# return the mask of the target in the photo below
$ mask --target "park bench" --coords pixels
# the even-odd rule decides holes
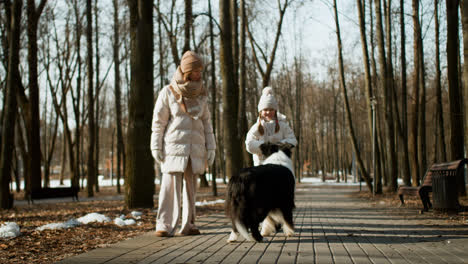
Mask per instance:
[[[464,164],[467,164],[467,159],[463,159],[445,163],[437,163],[432,165],[427,171],[422,181],[421,185],[417,187],[409,186],[400,186],[397,192],[401,202],[401,205],[404,205],[404,196],[419,196],[422,202],[423,206],[421,213],[428,210],[433,207],[431,201],[430,203],[429,193],[432,192],[433,176],[436,175],[444,175],[456,177],[459,173],[463,173]],[[451,190],[456,192],[458,190]]]
[[[28,197],[28,204],[29,202],[33,203],[33,200],[35,200],[53,198],[72,197],[74,201],[78,201],[78,196],[79,188],[77,187],[57,187],[53,188],[43,188],[36,190],[31,191],[31,192]]]

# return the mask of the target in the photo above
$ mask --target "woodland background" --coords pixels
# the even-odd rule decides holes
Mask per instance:
[[[468,86],[465,81],[468,76],[468,66],[463,63],[468,55],[468,6],[465,1],[414,0],[410,1],[372,0],[341,1],[323,0],[242,1],[238,0],[201,1],[89,0],[1,0],[0,5],[0,54],[2,61],[0,68],[1,109],[0,204],[3,209],[13,207],[12,192],[24,189],[26,194],[49,185],[52,178],[71,179],[71,185],[86,188],[89,198],[99,191],[98,174],[117,179],[117,192],[124,192],[127,207],[152,207],[158,169],[152,158],[149,147],[153,106],[159,90],[169,82],[183,52],[190,49],[202,55],[206,64],[203,78],[209,91],[213,125],[218,143],[216,162],[211,168],[213,193],[217,192],[215,178],[229,179],[238,169],[253,163],[244,148],[244,137],[258,116],[256,106],[263,87],[272,85],[280,104],[280,111],[286,114],[299,142],[294,154],[296,177],[333,175],[337,181],[346,181],[354,164],[370,192],[374,189],[371,181],[376,180],[375,193],[396,190],[398,177],[407,185],[418,185],[430,163],[464,158],[468,144]],[[286,32],[297,25],[284,24],[313,8],[318,2],[327,5],[334,18],[335,40],[323,55],[324,61],[311,62],[303,39],[310,39],[301,29]],[[353,21],[355,31],[339,26],[343,19]],[[465,179],[459,177],[459,195],[466,195]],[[343,36],[358,31],[354,41],[342,43]],[[207,176],[201,175],[201,185],[208,185]],[[118,179],[125,179],[125,186],[120,186]],[[349,45],[360,48],[358,55]],[[295,45],[291,45],[290,36],[294,37]]]

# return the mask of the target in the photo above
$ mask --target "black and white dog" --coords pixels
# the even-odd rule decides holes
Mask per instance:
[[[279,145],[269,143],[261,145],[262,154],[267,157],[262,165],[242,169],[239,174],[232,176],[229,182],[226,201],[226,215],[231,218],[232,224],[232,231],[227,241],[232,242],[236,241],[238,236],[238,232],[249,241],[255,241],[259,242],[263,241],[263,236],[267,236],[276,231],[276,225],[282,225],[286,236],[294,236],[293,211],[295,207],[294,199],[295,187],[295,178],[291,158],[291,145]],[[263,221],[261,233],[259,231],[259,224]],[[249,229],[251,233],[249,236]]]

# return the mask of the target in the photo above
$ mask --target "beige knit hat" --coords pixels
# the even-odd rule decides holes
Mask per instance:
[[[198,69],[203,68],[203,64],[202,59],[199,55],[194,52],[189,50],[190,51],[186,51],[183,55],[180,63],[181,71],[184,73],[190,72],[196,69]]]
[[[261,97],[258,104],[258,112],[259,112],[267,108],[271,108],[277,110],[278,108],[278,103],[273,93],[273,89],[270,87],[268,86],[263,89]]]

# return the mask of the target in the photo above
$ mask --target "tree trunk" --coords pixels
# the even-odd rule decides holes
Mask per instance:
[[[405,45],[406,43],[405,28],[404,15],[405,17],[404,8],[404,0],[400,0],[400,48],[401,56],[400,54],[401,62],[401,98],[401,107],[402,111],[401,116],[401,124],[399,132],[400,137],[400,141],[402,145],[403,151],[402,163],[403,173],[403,179],[404,185],[409,186],[411,185],[411,175],[409,163],[408,143],[407,124],[407,85],[406,62],[406,49]]]
[[[114,85],[116,117],[117,143],[117,164],[116,169],[117,187],[117,191],[120,195],[121,191],[120,184],[122,158],[123,150],[123,144],[122,121],[121,93],[120,69],[119,44],[120,39],[119,22],[119,5],[118,0],[113,0],[114,12],[114,40],[113,45],[114,67]]]
[[[365,73],[365,87],[367,107],[368,120],[369,130],[369,135],[373,135],[372,122],[372,110],[371,99],[375,96],[372,89],[372,85],[370,63],[369,54],[367,45],[367,41],[365,25],[366,24],[365,19],[365,13],[364,2],[361,0],[357,0],[358,13],[360,29],[361,42],[363,57],[363,61]],[[374,178],[382,178],[377,169],[373,172],[374,174]],[[376,146],[376,152],[378,152],[378,146]]]
[[[192,27],[192,0],[185,0],[185,16],[184,35],[184,45],[182,53],[183,55],[186,51],[190,50],[190,30]]]
[[[420,99],[419,104],[420,104],[419,111],[419,139],[418,144],[419,142],[418,148],[419,147],[418,153],[419,161],[419,176],[421,180],[424,176],[427,169],[428,169],[427,164],[427,159],[426,126],[426,92],[425,75],[426,75],[425,71],[424,52],[424,48],[422,38],[420,34],[419,43],[419,57],[420,57],[419,61],[420,65],[419,70],[420,71],[419,76]]]
[[[212,118],[212,125],[214,133],[216,134],[216,119],[217,113],[216,108],[217,108],[216,85],[216,72],[215,59],[216,61],[215,52],[214,40],[213,25],[213,21],[211,5],[211,0],[209,0],[208,3],[210,22],[209,21],[210,36],[211,68],[211,94],[212,106],[211,110]],[[211,171],[212,175],[212,191],[214,196],[217,196],[218,192],[217,191],[217,185],[216,181],[217,171],[217,163],[215,158]],[[220,148],[217,143],[218,149]]]
[[[376,24],[377,41],[379,53],[379,64],[381,72],[380,81],[380,87],[382,88],[383,96],[384,109],[386,129],[385,128],[386,136],[386,143],[384,143],[382,149],[386,145],[389,160],[389,164],[386,168],[389,176],[393,179],[396,175],[395,171],[397,167],[394,143],[394,125],[391,95],[391,91],[393,84],[393,76],[390,72],[389,65],[390,67],[389,58],[386,58],[385,49],[385,43],[383,31],[381,8],[381,0],[375,0]],[[374,193],[382,193],[382,186],[381,177],[377,178],[377,188]],[[387,24],[389,24],[389,20],[387,20]]]
[[[28,48],[29,92],[29,109],[23,111],[29,111],[29,115],[27,115],[30,129],[28,131],[28,147],[30,159],[28,162],[30,167],[30,178],[31,190],[36,190],[41,189],[41,162],[40,133],[39,95],[39,90],[37,64],[37,56],[38,52],[37,41],[37,30],[39,18],[46,2],[46,0],[42,0],[37,9],[36,8],[34,0],[27,0],[27,22]]]
[[[468,63],[464,63],[463,66],[463,77],[464,83],[463,87],[464,91],[463,96],[464,107],[465,129],[465,149],[468,149]],[[468,3],[466,3],[466,0],[462,0],[461,3],[462,16],[463,38],[463,52],[464,62],[468,62]]]
[[[419,172],[420,170],[418,160],[418,127],[419,97],[419,90],[420,92],[419,84],[420,72],[419,68],[421,64],[420,63],[419,48],[420,50],[419,41],[421,32],[420,28],[419,17],[419,0],[412,0],[413,16],[412,15],[413,22],[413,50],[414,69],[413,86],[413,110],[411,124],[411,130],[408,141],[409,141],[409,150],[411,154],[410,160],[411,164],[412,178],[412,186],[419,186],[420,177]]]
[[[295,111],[294,119],[295,117],[294,128],[295,134],[298,142],[301,142],[301,119],[302,113],[301,108],[302,104],[302,81],[303,83],[301,71],[302,67],[302,57],[298,63],[295,57],[295,63],[296,71],[295,69],[296,79],[296,90],[295,107],[294,111]],[[297,144],[295,152],[296,152],[295,166],[295,170],[296,180],[301,183],[302,169],[303,159],[301,151],[301,144]]]
[[[435,0],[434,3],[435,41],[435,54],[436,78],[435,82],[436,96],[436,143],[435,162],[446,162],[447,160],[445,141],[445,134],[443,116],[442,100],[441,77],[440,61],[439,40],[439,16],[438,12],[439,8],[439,0]]]
[[[334,0],[334,10],[336,30],[337,37],[338,53],[339,70],[340,82],[340,88],[341,86],[346,112],[347,122],[351,140],[352,141],[353,149],[356,155],[357,161],[363,177],[370,191],[372,191],[372,186],[369,175],[368,175],[367,171],[364,166],[361,156],[360,151],[357,145],[357,142],[355,134],[347,95],[347,91],[345,79],[342,52],[342,47],[340,31],[338,15],[336,0]]]
[[[232,175],[235,175],[242,166],[242,157],[241,148],[239,142],[239,135],[237,126],[238,104],[238,96],[239,92],[234,85],[234,66],[232,58],[233,51],[232,44],[232,27],[230,7],[230,0],[220,0],[219,4],[220,12],[220,24],[221,28],[220,47],[220,59],[223,93],[223,138],[225,151],[226,173],[229,180]]]
[[[93,76],[94,72],[93,67],[93,62],[92,27],[93,23],[92,14],[92,4],[91,0],[87,0],[86,5],[86,9],[87,27],[86,31],[87,49],[87,85],[88,91],[87,95],[88,107],[88,141],[87,156],[87,194],[89,198],[94,196],[95,175],[96,175],[94,158],[95,140],[95,126],[94,99]]]
[[[94,160],[95,166],[94,164],[95,172],[95,191],[99,193],[99,167],[100,145],[99,129],[100,119],[100,102],[99,98],[100,92],[100,57],[101,55],[99,51],[99,23],[98,16],[99,18],[98,0],[95,0],[94,3],[95,32],[96,54],[95,53],[96,61],[96,67],[95,71],[96,75],[95,82],[95,88],[96,92],[95,99],[95,125],[94,123],[95,129]]]
[[[80,8],[77,0],[74,0],[75,22],[75,36],[77,64],[76,95],[75,100],[73,100],[73,106],[74,114],[76,125],[74,136],[75,140],[75,152],[73,160],[76,163],[72,166],[70,166],[70,170],[73,170],[72,177],[72,186],[78,189],[80,185],[79,182],[81,173],[80,172],[80,167],[82,163],[82,159],[81,157],[82,153],[81,136],[81,123],[80,102],[84,101],[81,97],[81,72],[82,68],[81,55],[81,40],[82,30]],[[68,148],[69,156],[73,156],[73,148]],[[73,144],[70,140],[69,146],[73,146]]]
[[[453,160],[464,158],[464,141],[463,120],[462,99],[461,88],[458,81],[458,40],[458,10],[459,0],[454,0],[452,1],[446,1],[447,17],[447,70],[448,86],[450,106],[450,119],[451,131],[450,136],[451,148],[450,159]],[[465,175],[461,174],[457,182],[458,190],[458,194],[462,196],[466,196],[466,190],[464,176]]]
[[[60,185],[64,185],[65,172],[66,164],[66,158],[67,150],[66,137],[64,132],[62,132],[62,148],[61,159],[61,163],[60,180],[59,178]]]
[[[239,76],[239,132],[241,136],[241,140],[243,157],[243,163],[245,167],[253,166],[253,162],[252,155],[246,151],[246,148],[244,143],[248,130],[248,123],[246,114],[247,112],[246,105],[247,99],[246,92],[247,81],[246,58],[247,58],[246,51],[246,41],[247,19],[245,4],[245,0],[240,0],[240,17],[241,21],[240,30],[239,66],[240,71]]]
[[[143,207],[150,208],[154,206],[153,197],[155,189],[154,182],[155,175],[152,156],[148,144],[150,141],[151,130],[147,126],[151,124],[154,95],[153,88],[153,8],[152,1],[138,0],[128,0],[130,15],[131,67],[131,80],[129,104],[129,120],[127,136],[126,191],[126,205],[130,208]]]
[[[387,122],[388,126],[389,155],[390,159],[389,177],[389,190],[393,192],[397,191],[398,185],[397,181],[398,171],[398,161],[396,153],[395,138],[395,129],[398,125],[398,119],[396,103],[396,97],[393,72],[392,47],[392,31],[391,0],[387,0],[387,9],[385,13],[386,27],[386,33],[387,56],[386,60],[387,64],[386,73],[386,79],[387,89],[385,92],[386,96],[385,101],[387,112],[386,118],[388,118]]]
[[[13,197],[10,192],[9,185],[11,178],[11,169],[13,154],[14,144],[5,144],[5,142],[15,142],[14,137],[15,139],[15,123],[17,112],[17,102],[16,98],[18,87],[20,84],[21,79],[19,69],[19,60],[21,24],[21,18],[22,0],[14,0],[12,6],[9,0],[6,1],[9,3],[5,3],[5,8],[11,8],[11,23],[8,32],[9,48],[7,81],[5,94],[6,96],[5,101],[4,116],[1,135],[3,144],[1,145],[0,160],[0,205],[2,209],[10,209],[13,205]]]

